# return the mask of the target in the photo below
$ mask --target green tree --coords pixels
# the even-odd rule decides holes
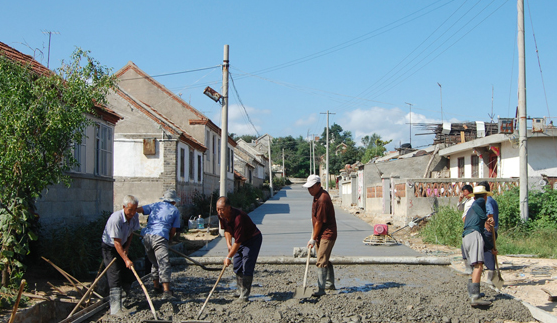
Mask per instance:
[[[362,137],[361,141],[365,150],[362,159],[361,157],[361,162],[365,164],[365,163],[369,162],[372,158],[379,156],[383,156],[386,150],[385,146],[392,142],[392,140],[388,140],[386,141],[382,140],[380,135],[373,133],[371,136],[367,135]]]
[[[0,270],[2,270],[2,285],[7,286],[10,282],[15,283],[21,277],[25,267],[21,261],[29,252],[29,241],[37,239],[36,230],[35,199],[39,198],[42,191],[50,185],[62,182],[69,186],[70,178],[64,173],[78,163],[72,156],[72,145],[76,142],[81,142],[84,131],[89,122],[85,113],[92,113],[93,104],[104,105],[106,95],[115,82],[115,77],[110,75],[110,70],[100,64],[90,56],[88,51],[76,49],[68,63],[63,62],[60,68],[47,75],[41,75],[34,72],[30,66],[24,66],[9,59],[0,53],[0,147],[0,219]]]
[[[339,174],[339,171],[347,164],[352,164],[359,160],[362,155],[361,151],[357,148],[350,131],[344,131],[340,125],[334,123],[329,130],[329,170],[330,174]],[[321,146],[316,153],[317,156],[321,156],[323,162],[326,158],[326,129],[325,127],[319,141]]]

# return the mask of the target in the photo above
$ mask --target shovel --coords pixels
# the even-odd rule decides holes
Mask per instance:
[[[307,253],[307,258],[304,277],[303,283],[303,287],[298,287],[295,292],[293,297],[299,299],[304,298],[308,298],[312,296],[312,292],[311,289],[307,289],[306,285],[307,281],[307,277],[311,252],[311,248],[308,248]]]
[[[501,290],[503,286],[504,282],[504,281],[501,275],[497,259],[497,255],[494,255],[495,264],[496,264],[497,275],[496,275],[492,278],[492,282],[495,287],[499,290]],[[491,230],[493,233],[492,237],[494,249],[496,250],[496,237],[495,239],[496,234],[493,226],[491,226]]]
[[[210,321],[207,321],[199,320],[209,300],[217,286],[224,273],[227,267],[228,266],[224,265],[218,277],[216,282],[207,297],[195,320],[191,320],[181,321],[181,323],[192,323],[197,322],[202,323],[210,323]]]

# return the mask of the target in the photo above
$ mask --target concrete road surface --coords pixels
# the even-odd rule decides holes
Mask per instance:
[[[292,256],[294,247],[305,247],[310,238],[312,229],[310,216],[311,212],[312,198],[306,189],[297,183],[282,189],[273,197],[249,214],[251,218],[263,234],[263,243],[259,256]],[[420,256],[420,254],[403,245],[389,246],[374,246],[364,245],[362,240],[373,233],[373,228],[364,221],[355,216],[350,214],[339,207],[335,207],[338,235],[333,251],[333,256],[358,256],[362,257],[383,256]],[[227,253],[227,247],[224,238],[219,237],[189,256],[224,257]]]

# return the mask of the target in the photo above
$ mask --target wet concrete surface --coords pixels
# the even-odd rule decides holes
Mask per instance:
[[[466,287],[467,277],[460,276],[446,266],[400,265],[335,265],[337,289],[320,298],[293,299],[294,290],[302,285],[304,265],[257,265],[253,281],[252,294],[248,303],[238,303],[235,299],[236,284],[232,269],[228,268],[200,318],[212,322],[352,322],[535,322],[527,307],[483,285],[482,291],[493,304],[487,308],[471,308]],[[173,286],[176,298],[170,301],[164,300],[154,294],[151,282],[146,284],[153,299],[158,318],[175,322],[195,319],[204,301],[217,279],[219,272],[209,272],[193,266],[183,267],[174,267]],[[112,318],[106,315],[93,317],[89,322],[137,322],[154,319],[144,295],[139,287],[135,287],[125,303],[130,312],[120,318]],[[311,266],[307,284],[315,289],[316,281],[315,267]]]

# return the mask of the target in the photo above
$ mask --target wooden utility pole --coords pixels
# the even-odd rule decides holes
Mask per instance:
[[[284,153],[284,148],[282,148],[282,171],[283,179],[285,179],[285,168]]]
[[[327,111],[326,113],[322,113],[320,114],[325,114],[327,115],[327,119],[326,138],[326,174],[325,176],[326,180],[326,184],[325,186],[327,191],[329,188],[329,115],[332,114],[334,115],[336,113],[330,113],[327,109]]]
[[[517,0],[518,22],[518,38],[517,43],[519,58],[518,96],[518,119],[519,141],[519,152],[520,186],[519,199],[521,220],[525,222],[529,219],[528,206],[528,166],[527,143],[527,120],[526,97],[526,83],[525,50],[524,10],[524,0]]]

